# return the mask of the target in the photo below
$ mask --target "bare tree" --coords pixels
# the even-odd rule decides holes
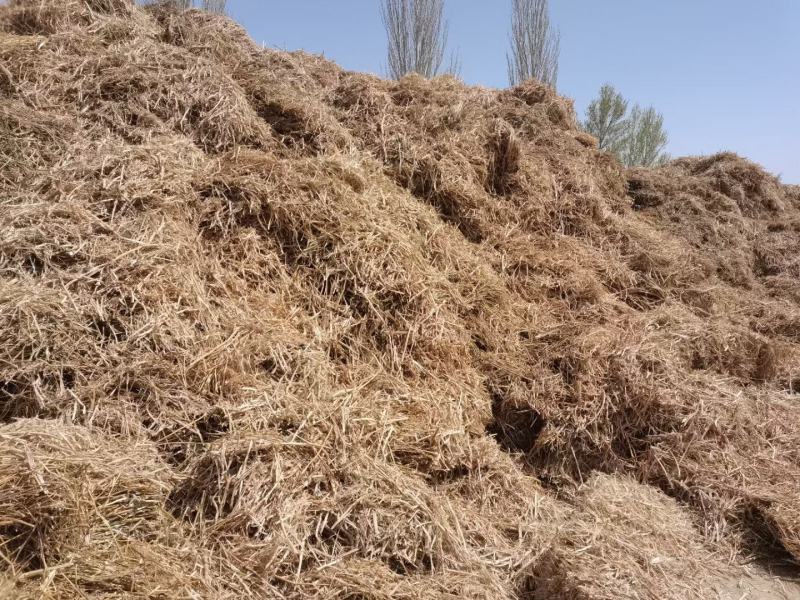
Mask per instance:
[[[597,138],[599,148],[619,154],[624,146],[627,135],[628,123],[626,117],[628,103],[612,85],[605,84],[601,87],[598,97],[588,105],[586,119],[582,124],[585,131]]]
[[[509,82],[513,85],[517,85],[528,79],[535,79],[554,87],[557,83],[560,48],[560,35],[550,24],[548,0],[512,0],[511,53],[507,57]]]
[[[448,33],[448,26],[443,16],[444,0],[383,0],[381,10],[382,21],[386,30],[388,41],[387,63],[388,75],[397,80],[407,73],[415,72],[429,78],[438,74],[442,69]],[[450,71],[456,70],[456,61],[452,61]]]
[[[178,10],[187,10],[193,6],[193,0],[142,0],[141,4],[148,5],[163,5],[171,7]]]
[[[202,6],[203,10],[214,13],[219,14],[225,14],[226,10],[226,6],[227,0],[202,0]]]
[[[227,0],[201,0],[200,5],[204,11],[220,14],[225,14],[226,8]],[[179,10],[187,10],[193,7],[195,4],[194,0],[166,0],[168,4],[171,4]],[[144,3],[153,4],[158,2],[158,0],[150,0]]]

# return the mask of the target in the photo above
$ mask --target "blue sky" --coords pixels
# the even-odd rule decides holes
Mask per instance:
[[[651,104],[664,114],[670,141],[668,151],[674,155],[701,154],[724,150],[733,150],[761,164],[791,183],[800,183],[800,0],[551,0],[551,16],[561,33],[559,92],[574,99],[580,115],[603,82],[613,83],[632,103]],[[347,69],[382,74],[385,57],[385,39],[379,12],[380,0],[228,0],[228,13],[246,27],[256,41],[288,50],[301,49],[325,55]],[[447,0],[450,46],[459,51],[464,81],[495,87],[507,86],[506,69],[510,0]]]

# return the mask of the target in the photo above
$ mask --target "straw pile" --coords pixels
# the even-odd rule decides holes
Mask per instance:
[[[126,0],[11,0],[0,9],[0,591],[18,598],[464,598],[713,598],[715,577],[730,577],[729,560],[769,554],[800,561],[800,354],[800,193],[733,154],[679,160],[659,169],[626,172],[577,127],[570,103],[534,82],[506,91],[467,87],[450,77],[392,82],[342,70],[319,57],[262,50],[227,18],[159,5],[143,9]]]

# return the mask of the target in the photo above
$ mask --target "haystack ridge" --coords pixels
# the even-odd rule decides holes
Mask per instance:
[[[13,0],[0,7],[0,596],[15,598],[194,598],[505,599],[718,598],[719,582],[738,577],[741,562],[754,556],[800,561],[800,192],[734,154],[680,159],[658,169],[626,171],[577,128],[571,103],[534,81],[503,91],[466,86],[454,78],[385,80],[341,69],[319,57],[261,49],[226,17],[116,0]]]

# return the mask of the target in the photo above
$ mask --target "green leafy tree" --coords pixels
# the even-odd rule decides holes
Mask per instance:
[[[609,151],[618,155],[624,146],[628,131],[628,122],[626,118],[628,103],[610,84],[604,84],[600,90],[599,96],[589,104],[583,126],[584,130],[596,137],[600,149]]]
[[[599,95],[587,107],[586,117],[582,124],[583,129],[597,138],[599,148],[614,153],[623,165],[630,167],[637,166],[653,166],[665,163],[670,157],[664,151],[668,142],[668,137],[664,129],[664,117],[652,107],[644,108],[636,104],[628,115],[628,102],[608,83],[601,87]]]
[[[535,79],[556,88],[560,50],[560,35],[552,26],[550,22],[548,0],[512,0],[511,50],[507,57],[508,75],[511,85],[517,85],[528,79]]]
[[[659,113],[652,107],[644,109],[637,104],[632,110],[628,120],[628,130],[624,145],[620,154],[622,162],[627,166],[654,166],[662,164],[668,161],[669,157],[664,151],[668,142],[668,137],[664,129],[664,122],[663,115]]]

